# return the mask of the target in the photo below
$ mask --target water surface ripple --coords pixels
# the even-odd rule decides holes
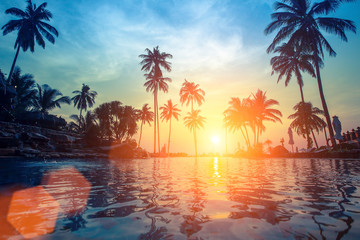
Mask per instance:
[[[170,158],[123,160],[119,161],[105,160],[90,161],[78,160],[37,161],[23,160],[1,161],[0,166],[0,239],[22,239],[21,235],[41,239],[360,239],[360,162],[356,160],[310,159],[240,159],[239,158]],[[39,211],[45,221],[36,225],[40,232],[35,233],[23,226],[21,221],[40,205],[44,207],[51,206],[53,211]],[[25,200],[17,196],[27,196],[31,189],[36,189],[36,197]],[[19,203],[24,210],[29,205],[30,210],[16,211]],[[55,204],[44,204],[53,200]]]

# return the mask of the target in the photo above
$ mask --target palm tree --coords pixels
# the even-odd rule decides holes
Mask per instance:
[[[192,132],[194,133],[195,152],[195,156],[197,157],[197,144],[196,129],[198,129],[201,127],[203,127],[205,120],[205,118],[199,115],[200,111],[201,110],[192,110],[192,111],[187,113],[187,115],[184,119],[185,126]]]
[[[80,109],[79,119],[80,121],[83,119],[82,116],[82,111],[85,110],[86,112],[87,108],[87,107],[91,108],[95,102],[95,97],[97,96],[97,92],[95,91],[90,91],[90,87],[87,85],[85,84],[84,83],[80,92],[79,90],[73,91],[73,94],[77,94],[75,96],[71,98],[71,102],[72,100],[74,103],[74,107],[77,107],[78,111]]]
[[[66,96],[62,96],[62,94],[59,90],[55,89],[52,89],[49,85],[45,84],[41,86],[37,83],[37,90],[36,97],[33,101],[32,105],[33,105],[34,110],[41,112],[43,114],[48,114],[48,112],[57,107],[60,108],[62,103],[70,104],[71,102],[70,98]],[[62,97],[58,98],[56,98],[60,96]]]
[[[25,53],[29,47],[31,52],[34,52],[35,39],[38,44],[45,49],[45,42],[43,36],[50,42],[54,44],[55,40],[53,35],[58,36],[58,31],[53,27],[44,21],[49,21],[52,17],[52,13],[46,9],[47,3],[45,2],[38,7],[34,4],[33,5],[31,0],[27,0],[27,6],[25,11],[18,8],[10,8],[5,11],[6,14],[10,14],[20,18],[21,19],[11,20],[6,24],[2,27],[4,36],[13,31],[16,30],[19,32],[16,39],[14,48],[17,48],[16,53],[8,78],[11,82],[13,72],[19,52],[20,48],[21,47]]]
[[[253,98],[249,98],[249,102],[252,115],[253,115],[254,123],[253,127],[254,133],[254,145],[258,143],[259,143],[259,138],[261,134],[265,129],[265,127],[263,124],[264,121],[278,122],[282,123],[280,118],[278,117],[282,117],[282,113],[279,110],[271,108],[270,107],[274,105],[278,105],[279,104],[277,100],[271,99],[267,99],[266,94],[266,93],[259,89],[256,94],[252,94]]]
[[[143,125],[147,123],[151,126],[151,121],[153,121],[154,115],[155,114],[151,111],[150,110],[151,108],[147,105],[149,104],[144,104],[141,110],[139,110],[138,115],[139,120],[141,121],[140,134],[138,145],[139,148],[140,146],[142,134],[142,129]]]
[[[154,111],[155,115],[154,122],[154,154],[156,151],[156,127],[158,130],[157,132],[158,136],[158,150],[160,154],[159,124],[158,103],[157,99],[158,93],[160,89],[164,90],[168,88],[166,81],[172,82],[170,78],[164,78],[161,69],[162,68],[169,72],[171,71],[171,63],[166,60],[168,59],[172,59],[172,55],[164,52],[160,52],[158,45],[152,51],[146,47],[145,52],[147,53],[138,56],[143,59],[140,63],[142,66],[141,70],[146,72],[145,76],[148,81],[145,84],[147,91],[152,91],[154,95]],[[161,89],[161,84],[163,86]]]
[[[251,117],[251,110],[248,103],[249,103],[248,99],[239,100],[241,99],[237,97],[236,98],[232,98],[229,102],[229,106],[224,112],[224,120],[225,124],[228,128],[234,132],[237,130],[240,130],[247,146],[249,149],[250,145],[250,142],[247,129],[247,126],[249,126],[251,121],[252,121]]]
[[[173,116],[177,121],[180,115],[180,109],[176,107],[177,105],[176,103],[174,106],[171,100],[168,100],[168,102],[166,105],[165,103],[163,107],[160,107],[160,110],[162,110],[161,115],[161,119],[162,121],[167,120],[165,121],[170,121],[169,130],[168,146],[167,153],[171,153],[169,151],[170,145],[171,127],[171,120]]]
[[[33,101],[36,96],[35,81],[33,75],[29,74],[21,74],[21,70],[19,67],[15,67],[12,77],[11,85],[15,87],[16,93],[16,100],[15,107],[14,109],[16,114],[20,114],[20,115],[26,111],[30,110]]]
[[[274,72],[280,73],[279,74],[277,83],[285,76],[286,77],[285,82],[286,87],[290,81],[293,73],[295,75],[300,89],[301,99],[304,103],[304,97],[302,88],[304,84],[302,78],[301,71],[309,73],[312,77],[316,78],[314,68],[312,64],[312,59],[313,61],[312,55],[300,50],[299,47],[290,46],[284,43],[284,44],[278,47],[274,51],[275,53],[279,53],[279,55],[272,58],[270,63],[271,63],[273,69],[272,76]]]
[[[310,132],[312,132],[315,142],[315,136],[312,130],[316,130],[318,132],[322,130],[326,124],[318,115],[322,115],[325,113],[316,107],[313,107],[310,102],[300,102],[293,107],[296,112],[288,117],[290,119],[294,119],[290,125],[290,127],[294,129],[298,135],[306,136],[307,140],[307,147],[310,148],[311,146]]]
[[[340,6],[342,2],[352,2],[356,0],[325,0],[311,4],[309,0],[283,0],[280,2],[275,2],[274,9],[282,12],[276,12],[271,15],[273,22],[270,23],[265,30],[265,34],[269,34],[273,32],[277,29],[279,30],[267,50],[268,53],[273,51],[282,41],[288,39],[288,44],[294,46],[299,45],[302,50],[309,51],[313,56],[313,62],[315,69],[318,86],[323,109],[333,146],[336,145],[330,117],[323,91],[320,73],[321,62],[324,56],[323,47],[328,52],[330,56],[336,56],[336,53],[331,46],[320,30],[339,36],[342,41],[348,41],[345,32],[346,30],[356,33],[356,27],[353,21],[338,18],[328,17],[319,17],[322,15],[327,15],[334,12]]]
[[[204,100],[205,92],[201,89],[199,88],[199,84],[195,84],[194,82],[189,82],[185,79],[184,84],[183,82],[182,87],[180,90],[180,101],[182,105],[183,105],[185,102],[187,107],[191,102],[191,109],[193,112],[193,103],[194,101],[200,106]]]

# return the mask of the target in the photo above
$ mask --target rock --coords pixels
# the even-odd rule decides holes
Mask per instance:
[[[58,143],[71,143],[75,141],[75,138],[67,135],[65,134],[61,134],[53,133],[51,134],[50,135],[50,139],[55,142]]]
[[[0,137],[0,148],[4,148],[15,147],[19,145],[19,142],[16,138],[12,137]]]
[[[12,156],[16,155],[16,149],[12,148],[0,148],[0,156]]]
[[[22,153],[29,154],[39,155],[41,152],[38,150],[33,149],[28,147],[24,148],[21,150]]]
[[[44,142],[46,143],[50,141],[50,138],[46,137],[43,135],[42,134],[33,132],[34,133],[29,133],[29,136],[31,140],[39,142]]]

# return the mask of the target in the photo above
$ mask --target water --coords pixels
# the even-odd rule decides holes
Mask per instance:
[[[222,158],[165,158],[163,159],[146,159],[119,161],[100,160],[94,161],[75,160],[39,161],[7,161],[1,158],[0,167],[0,239],[23,239],[23,237],[41,239],[360,239],[360,162],[356,160],[304,159],[267,159],[263,160]]]

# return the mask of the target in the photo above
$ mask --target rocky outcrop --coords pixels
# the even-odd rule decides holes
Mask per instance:
[[[15,123],[4,122],[0,122],[0,156],[12,156],[33,157],[56,158],[64,157],[68,158],[103,157],[107,157],[107,155],[102,153],[97,153],[95,149],[87,149],[83,142],[83,138],[81,135],[77,134],[32,126]]]
[[[114,144],[109,143],[109,146],[105,147],[87,147],[86,141],[84,140],[84,136],[80,134],[76,134],[64,131],[60,131],[32,126],[15,123],[3,122],[0,121],[0,156],[40,157],[45,159],[48,158],[110,158],[145,158],[149,156],[147,152],[128,143]]]

